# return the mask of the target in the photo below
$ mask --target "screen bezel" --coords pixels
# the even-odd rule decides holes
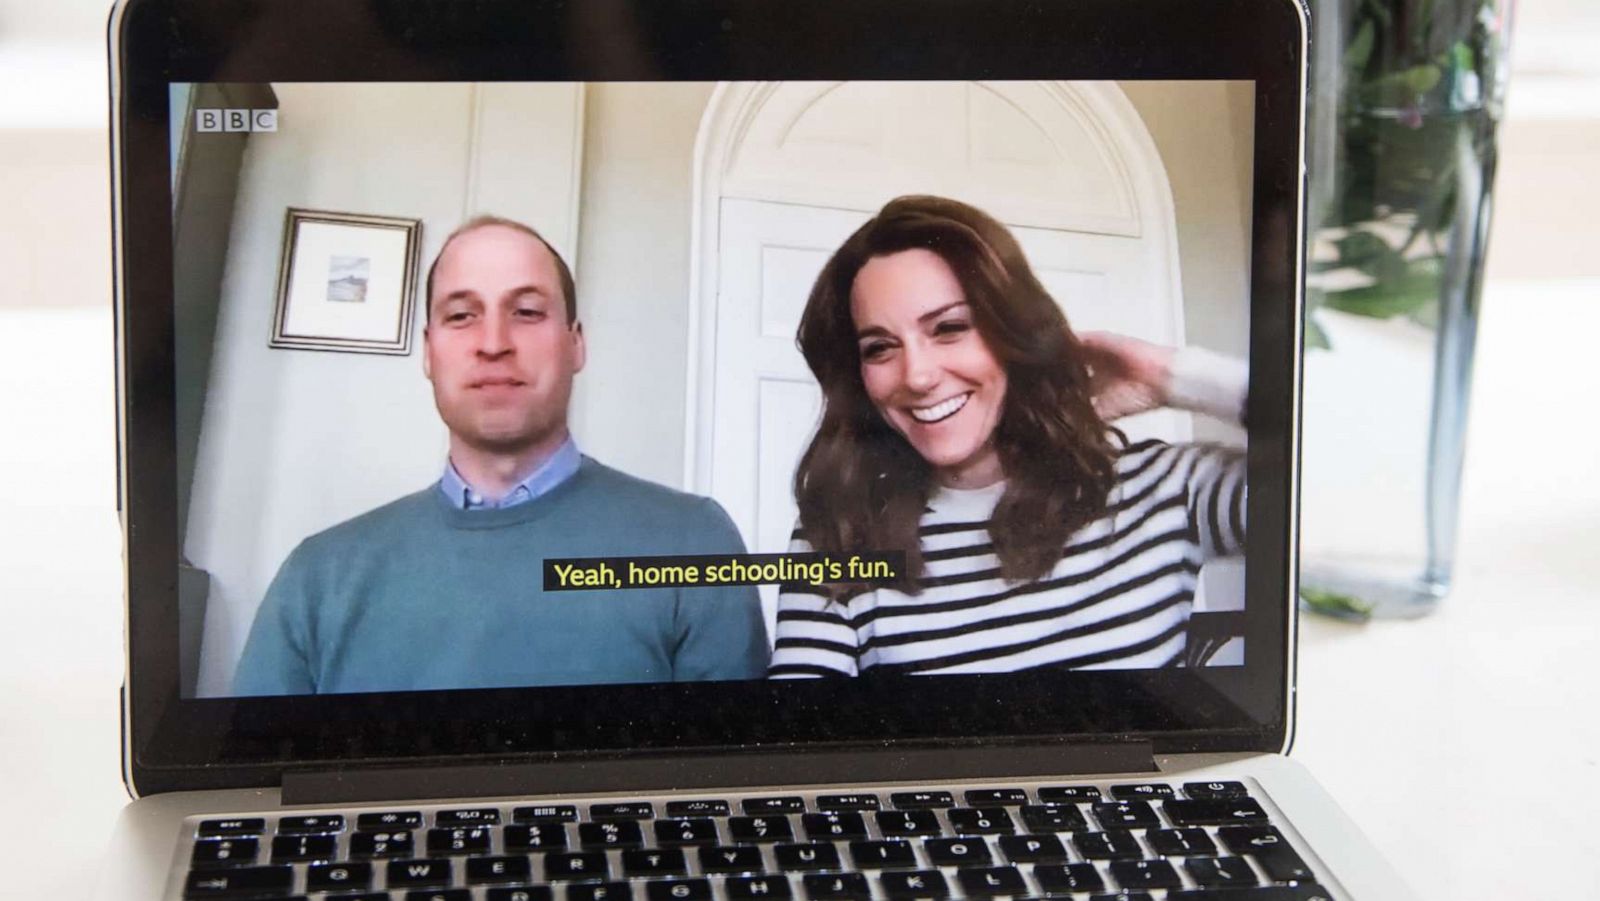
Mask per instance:
[[[805,747],[851,747],[1009,739],[1145,739],[1160,753],[1282,750],[1290,729],[1300,304],[1305,16],[1293,0],[1240,0],[1203,4],[1142,0],[1081,0],[1067,5],[1023,0],[882,0],[785,5],[759,0],[658,0],[611,4],[289,0],[221,5],[200,0],[133,0],[114,12],[111,27],[120,417],[119,453],[128,599],[128,682],[125,730],[129,782],[139,792],[277,784],[285,768],[450,760],[498,761]],[[895,676],[812,683],[698,683],[274,698],[181,700],[178,692],[177,535],[168,84],[175,82],[374,81],[739,81],[858,79],[1247,79],[1256,85],[1251,284],[1246,665],[1200,671],[1039,672],[939,678],[937,693]]]

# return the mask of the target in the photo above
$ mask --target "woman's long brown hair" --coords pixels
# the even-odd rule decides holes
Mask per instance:
[[[1005,579],[1026,582],[1047,574],[1059,559],[1068,537],[1103,514],[1114,481],[1116,452],[1106,424],[1093,409],[1085,357],[1061,310],[1034,275],[1017,241],[1003,225],[973,206],[929,195],[895,198],[848,239],[825,265],[808,299],[797,336],[799,347],[824,392],[819,429],[799,462],[794,485],[803,536],[818,552],[904,551],[908,565],[897,587],[915,595],[923,569],[918,527],[933,485],[933,469],[878,413],[865,391],[850,298],[856,276],[869,259],[918,248],[937,253],[954,272],[971,307],[977,332],[1007,373],[1007,389],[994,439],[1007,484],[988,527]]]

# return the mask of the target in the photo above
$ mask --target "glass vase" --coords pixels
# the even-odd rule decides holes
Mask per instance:
[[[1313,63],[1318,78],[1337,78],[1336,89],[1315,92],[1312,119],[1312,228],[1308,257],[1301,533],[1301,601],[1312,610],[1350,618],[1421,616],[1431,611],[1449,590],[1454,564],[1465,431],[1495,165],[1495,141],[1504,83],[1503,52],[1505,33],[1503,4],[1481,0],[1455,5],[1439,0],[1442,22],[1429,23],[1431,31],[1454,26],[1459,34],[1427,36],[1443,49],[1431,55],[1405,34],[1383,33],[1332,3],[1321,3],[1324,50]],[[1389,41],[1394,58],[1373,60],[1378,41]],[[1335,66],[1327,64],[1330,47],[1340,50]]]

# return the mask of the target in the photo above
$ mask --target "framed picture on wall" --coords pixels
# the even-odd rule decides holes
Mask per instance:
[[[421,229],[421,220],[289,208],[286,218],[271,342],[271,347],[404,355],[410,352]]]

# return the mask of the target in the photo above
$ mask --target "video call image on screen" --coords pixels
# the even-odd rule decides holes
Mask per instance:
[[[1242,665],[1244,657],[1245,452],[1254,91],[1250,81],[486,84],[187,84],[171,86],[182,695],[212,697],[683,681]]]

